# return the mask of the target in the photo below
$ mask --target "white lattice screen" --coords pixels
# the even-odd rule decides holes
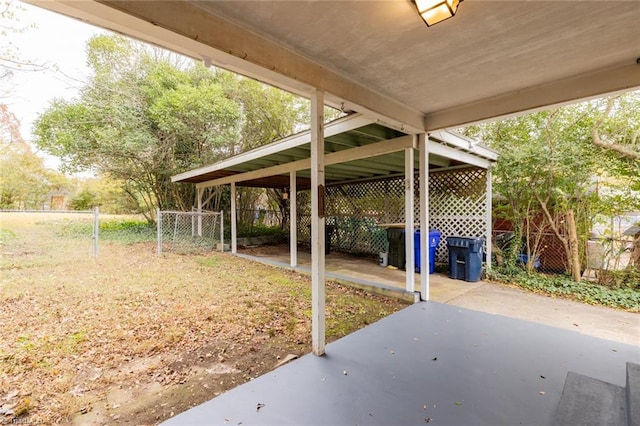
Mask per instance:
[[[448,263],[448,252],[445,237],[453,236],[484,237],[486,241],[486,233],[488,228],[487,217],[486,177],[486,170],[479,168],[465,168],[440,172],[430,172],[429,177],[429,192],[430,200],[429,207],[430,229],[438,229],[442,234],[441,242],[436,251],[436,262]]]
[[[387,240],[386,231],[377,224],[404,223],[404,176],[391,179],[353,183],[337,186],[329,186],[326,190],[326,224],[332,227],[331,248],[337,251],[375,255],[386,250]],[[478,168],[466,168],[440,172],[431,172],[429,184],[430,206],[430,229],[439,229],[443,235],[436,253],[436,261],[445,263],[449,260],[445,240],[446,236],[485,236],[487,227],[486,220],[486,170]],[[308,191],[298,195],[298,240],[303,243],[310,243],[310,199]],[[415,181],[415,218],[419,222],[419,186],[417,176]]]

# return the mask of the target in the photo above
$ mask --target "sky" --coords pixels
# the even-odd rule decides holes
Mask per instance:
[[[0,91],[10,90],[8,96],[0,100],[8,106],[21,123],[21,132],[24,139],[28,141],[32,140],[31,132],[33,123],[40,113],[44,112],[52,100],[56,98],[72,99],[77,96],[80,85],[75,79],[82,81],[90,74],[86,64],[85,45],[92,36],[107,32],[82,22],[24,3],[19,3],[16,12],[16,18],[12,25],[27,29],[19,33],[9,31],[5,39],[1,44],[11,43],[20,58],[39,64],[51,65],[46,71],[15,71],[12,79],[0,79]],[[26,28],[33,24],[35,28]],[[59,71],[54,70],[54,65]]]

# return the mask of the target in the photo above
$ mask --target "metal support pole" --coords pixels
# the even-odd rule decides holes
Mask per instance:
[[[221,210],[220,213],[220,237],[221,247],[220,251],[223,252],[224,252],[224,217],[223,210]]]
[[[296,170],[290,172],[290,180],[289,203],[290,238],[290,267],[297,267],[297,193]]]
[[[162,252],[162,213],[161,211],[158,207],[156,212],[157,230],[157,254],[161,254]]]
[[[191,208],[191,213],[190,217],[191,221],[191,236],[192,238],[195,237],[196,233],[196,221],[194,213],[196,212],[196,209],[193,205]]]
[[[201,188],[197,188],[196,192],[197,200],[197,211],[198,215],[197,224],[197,233],[198,237],[202,237],[202,199],[204,191],[205,190]]]
[[[98,259],[99,241],[99,208],[95,207],[93,210],[93,255],[94,259]]]
[[[413,148],[405,148],[405,242],[406,264],[406,272],[405,276],[406,282],[406,292],[415,292],[415,275],[414,230],[414,152]],[[424,266],[423,264],[421,272],[424,273]]]
[[[237,196],[235,183],[231,182],[231,195],[230,193],[231,200],[231,250],[232,254],[237,254],[237,223],[236,196]]]
[[[428,269],[430,260],[429,245],[429,196],[428,185],[429,181],[428,150],[428,144],[429,134],[418,134],[419,156],[420,200],[420,222],[421,230],[420,235],[421,278],[421,300],[428,301],[430,297],[430,285]]]
[[[315,355],[320,356],[325,353],[325,248],[324,188],[324,136],[323,99],[324,95],[322,91],[316,90],[311,95],[311,217],[312,265],[311,269],[312,281],[312,350]]]

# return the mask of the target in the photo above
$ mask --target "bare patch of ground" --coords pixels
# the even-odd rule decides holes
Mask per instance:
[[[125,424],[154,424],[271,370],[290,354],[301,355],[310,351],[310,330],[311,296],[309,277],[219,253],[196,256],[156,255],[154,242],[126,245],[119,243],[101,243],[99,259],[93,260],[91,239],[62,237],[47,215],[0,213],[0,274],[0,423],[11,423],[100,425],[116,421]],[[328,340],[339,338],[404,307],[404,302],[368,294],[330,282],[327,288],[327,324]]]

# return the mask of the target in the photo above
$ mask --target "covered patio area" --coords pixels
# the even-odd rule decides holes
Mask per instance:
[[[443,157],[458,159],[484,157],[485,170],[489,170],[490,153],[455,137],[447,129],[640,87],[640,3],[625,1],[552,2],[464,1],[457,16],[432,28],[425,27],[411,1],[346,2],[296,1],[287,2],[251,1],[64,1],[28,0],[43,7],[117,31],[266,82],[311,99],[310,136],[305,159],[279,159],[265,176],[254,170],[223,169],[225,176],[211,176],[209,184],[230,184],[234,194],[236,182],[279,176],[278,187],[309,188],[311,197],[312,297],[312,333],[314,354],[324,355],[325,197],[331,167],[342,163],[343,180],[358,179],[359,160],[398,153],[406,158],[372,162],[382,173],[413,172],[418,162],[420,201],[426,207],[430,168],[458,166],[436,164]],[[324,357],[307,356],[170,420],[169,424],[483,424],[551,424],[568,370],[620,385],[624,383],[625,361],[638,362],[638,348],[532,323],[430,302],[417,304],[330,345]],[[356,113],[396,133],[332,152],[331,129],[323,126],[323,105]],[[595,404],[584,419],[574,419],[576,424],[615,424],[610,417],[621,413],[617,404],[605,407]],[[406,235],[413,235],[414,208],[405,208]],[[427,265],[427,232],[421,232],[421,265]],[[421,298],[429,300],[427,274],[421,274]],[[407,291],[414,291],[413,265],[407,265]],[[428,208],[420,208],[420,224],[430,224]],[[405,185],[407,205],[413,203],[412,185]],[[412,259],[412,246],[407,244],[407,259]],[[293,167],[283,163],[305,161]],[[603,396],[585,400],[604,401]]]
[[[569,424],[555,417],[568,372],[574,372],[598,381],[625,387],[626,362],[640,363],[640,352],[637,347],[540,324],[466,309],[434,302],[415,304],[372,325],[330,344],[324,357],[308,355],[258,378],[167,421],[165,425],[252,424],[325,425],[336,424],[362,424],[400,425],[433,423],[447,425],[500,425],[613,424],[610,410],[601,410],[600,399],[592,408],[599,415],[590,424],[575,416]]]

